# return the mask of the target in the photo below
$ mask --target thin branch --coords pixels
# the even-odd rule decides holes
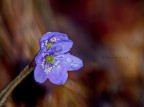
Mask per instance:
[[[5,102],[7,98],[11,93],[16,86],[27,76],[34,70],[35,66],[34,60],[33,62],[32,60],[31,64],[30,64],[24,68],[24,70],[10,83],[0,94],[0,107],[2,107]]]

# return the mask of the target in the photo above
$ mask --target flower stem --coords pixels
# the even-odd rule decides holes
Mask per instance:
[[[35,64],[33,60],[29,65],[27,65],[21,73],[10,83],[8,85],[5,89],[4,87],[4,91],[3,89],[2,92],[0,94],[0,107],[2,107],[5,102],[7,98],[11,93],[16,86],[29,74],[32,72],[35,66]]]

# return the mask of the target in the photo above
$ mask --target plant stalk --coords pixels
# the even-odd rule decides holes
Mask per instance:
[[[29,65],[27,65],[19,75],[11,82],[10,82],[6,88],[4,88],[0,94],[0,107],[2,107],[4,104],[7,98],[18,84],[27,76],[34,70],[35,66],[35,64],[33,60]]]

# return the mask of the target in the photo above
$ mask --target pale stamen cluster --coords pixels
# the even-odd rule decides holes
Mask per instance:
[[[42,57],[43,55],[43,59],[41,65],[44,70],[45,73],[49,74],[53,69],[56,69],[60,66],[58,66],[60,61],[59,60],[55,60],[54,63],[48,63],[45,58],[46,58],[46,53],[43,53]]]
[[[46,55],[47,57],[46,53],[42,53],[43,60],[42,61],[41,65],[44,70],[44,72],[48,74],[49,73],[54,69],[56,69],[60,66],[58,66],[59,62],[59,60],[54,61],[54,63],[48,63],[46,60]],[[57,37],[53,37],[49,40],[51,41],[46,40],[40,45],[43,47],[44,47],[48,45],[48,43],[54,43],[58,41],[60,39],[55,38]]]

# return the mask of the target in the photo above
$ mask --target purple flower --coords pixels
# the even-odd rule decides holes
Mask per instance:
[[[53,44],[55,44],[61,42],[69,41],[69,40],[66,34],[61,33],[57,32],[47,32],[47,33],[43,35],[43,36],[40,40],[40,48],[44,50],[45,51],[49,50]]]
[[[68,77],[68,75],[67,71],[70,70],[76,70],[80,69],[83,65],[83,64],[82,60],[74,56],[67,52],[71,49],[71,48],[73,44],[74,43],[70,40],[69,40],[67,36],[61,33],[56,32],[49,32],[51,33],[46,33],[40,40],[41,48],[40,52],[38,54],[35,59],[37,65],[34,72],[34,77],[37,82],[42,83],[49,79],[52,83],[60,85],[65,83]],[[52,43],[50,47],[48,48],[47,49],[47,45],[42,46],[44,45],[41,44],[46,42],[44,41],[48,41],[48,43]],[[51,41],[53,37],[54,39],[55,37],[54,42]]]

